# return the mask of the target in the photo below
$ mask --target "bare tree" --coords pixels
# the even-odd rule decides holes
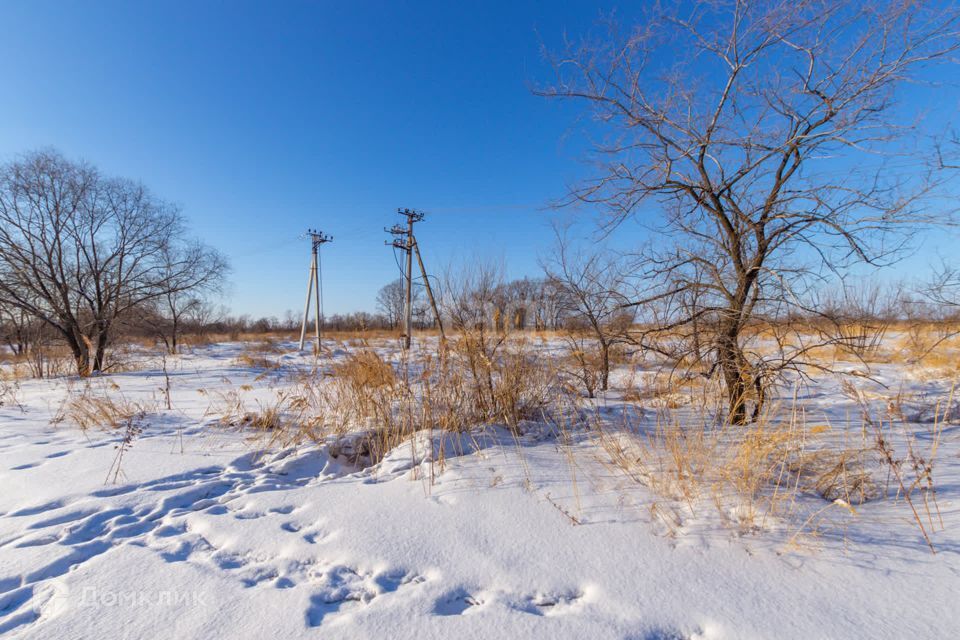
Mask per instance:
[[[565,314],[572,330],[568,337],[574,342],[573,353],[580,354],[581,369],[588,373],[587,347],[581,337],[584,328],[596,344],[600,391],[607,391],[609,383],[610,351],[615,344],[626,342],[634,311],[625,292],[625,265],[622,257],[602,247],[589,252],[573,249],[565,232],[557,228],[555,247],[543,266],[548,279],[561,291]],[[584,378],[589,396],[593,396],[592,376],[586,374]]]
[[[382,287],[379,291],[376,298],[377,308],[387,319],[390,329],[393,330],[403,322],[406,296],[405,282],[401,279],[397,279]],[[412,290],[412,299],[415,315],[423,316],[424,312],[418,310],[422,308],[422,291],[416,284]]]
[[[152,303],[166,293],[192,290],[206,277],[192,272],[196,264],[189,260],[172,264],[164,256],[182,243],[184,230],[178,210],[151,195],[142,185],[126,180],[105,177],[88,164],[71,162],[54,151],[35,152],[0,168],[0,303],[23,310],[53,328],[69,345],[81,375],[104,370],[106,353],[118,319],[140,305]]]
[[[190,330],[197,335],[205,335],[209,332],[218,328],[223,324],[223,320],[227,316],[228,310],[225,306],[215,304],[212,300],[201,299],[200,304],[191,306],[187,312],[184,319]],[[299,320],[291,326],[296,327]]]
[[[40,329],[39,322],[21,309],[13,307],[0,306],[0,335],[4,344],[17,356],[26,356],[34,346]]]
[[[937,308],[942,315],[955,317],[960,307],[960,269],[944,260],[938,267],[934,268],[928,282],[924,283],[920,292],[923,297]]]
[[[454,351],[460,355],[469,374],[478,404],[486,411],[491,411],[498,405],[494,372],[495,365],[501,358],[503,349],[507,342],[509,325],[496,322],[497,312],[502,304],[503,268],[498,264],[476,260],[457,269],[448,267],[444,275],[443,293],[440,302],[444,316],[450,318],[452,328],[460,335]]]
[[[198,242],[187,244],[172,244],[164,247],[161,255],[162,276],[166,283],[155,304],[164,322],[156,328],[170,354],[178,352],[178,342],[184,320],[202,309],[208,297],[220,293],[229,268],[226,258],[217,251]]]
[[[539,94],[585,102],[608,137],[597,149],[598,175],[571,193],[570,201],[597,205],[608,213],[604,227],[608,232],[626,220],[657,207],[664,213],[662,223],[650,226],[664,237],[645,254],[639,270],[651,287],[633,301],[654,321],[643,339],[654,342],[668,334],[700,338],[706,372],[720,372],[726,389],[729,422],[745,424],[752,390],[757,389],[753,416],[762,404],[761,386],[772,370],[797,361],[795,352],[774,362],[748,350],[744,342],[754,320],[779,316],[802,301],[818,277],[843,271],[853,261],[881,265],[901,256],[908,230],[935,219],[920,204],[932,186],[918,171],[888,168],[905,128],[897,121],[896,90],[929,63],[943,61],[957,48],[958,7],[899,1],[875,2],[801,0],[754,2],[719,0],[651,8],[649,19],[622,35],[613,24],[596,40],[586,40],[554,60],[559,80]]]
[[[566,309],[570,308],[570,304],[566,299],[566,291],[555,282],[546,278],[539,283],[535,305],[535,325],[538,330],[548,329],[555,330],[561,327]]]

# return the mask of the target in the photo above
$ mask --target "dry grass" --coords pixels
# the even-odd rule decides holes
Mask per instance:
[[[348,352],[345,359],[329,366],[327,370],[288,371],[283,381],[291,387],[273,392],[269,399],[250,399],[256,390],[252,387],[213,392],[208,415],[215,416],[220,426],[249,429],[253,437],[268,444],[310,441],[330,441],[336,452],[361,465],[377,464],[385,454],[420,432],[460,434],[488,424],[501,424],[519,433],[526,421],[542,421],[547,413],[562,405],[557,399],[562,387],[553,368],[526,340],[491,340],[489,336],[458,337],[438,346],[435,353],[401,354],[396,362],[385,361],[377,352],[365,346],[353,350],[341,343],[340,348]]]
[[[939,421],[933,425],[923,447],[907,425],[888,419],[884,424],[866,416],[856,438],[824,424],[808,425],[802,409],[794,407],[772,407],[755,423],[740,427],[719,426],[705,414],[659,412],[656,424],[647,430],[638,425],[626,423],[613,428],[599,424],[596,430],[599,443],[613,467],[667,499],[673,508],[657,503],[657,517],[675,533],[683,523],[682,511],[696,517],[705,509],[716,510],[723,520],[741,532],[763,531],[774,527],[792,531],[791,544],[804,535],[815,536],[822,527],[833,527],[832,515],[856,516],[855,506],[874,500],[885,500],[903,506],[933,550],[930,534],[943,526],[939,517],[933,471],[939,442]]]
[[[77,375],[76,362],[70,349],[64,344],[58,342],[37,347],[27,354],[16,356],[7,353],[0,361],[0,378],[21,380],[29,378],[50,379]],[[131,341],[116,345],[108,351],[103,373],[119,373],[145,370],[153,366],[157,351],[155,343],[142,344],[142,341]]]
[[[235,359],[235,363],[241,366],[253,369],[260,369],[266,371],[271,371],[277,369],[279,365],[275,358],[284,351],[277,342],[268,338],[245,344],[242,350]]]
[[[30,378],[57,378],[76,374],[76,364],[70,351],[64,345],[49,345],[27,354],[16,356],[8,353],[4,356],[0,375],[7,380],[22,380]]]
[[[51,422],[53,424],[70,424],[83,430],[96,429],[110,430],[128,426],[132,422],[143,417],[148,410],[141,404],[128,400],[123,394],[118,386],[112,383],[107,386],[94,386],[88,380],[79,391],[69,389],[67,395]]]
[[[690,405],[711,408],[716,406],[719,400],[716,387],[703,377],[688,373],[665,371],[657,371],[631,375],[632,381],[624,395],[624,399],[640,406],[658,411],[676,409]]]
[[[383,360],[376,352],[366,349],[350,354],[345,362],[333,366],[333,374],[334,378],[343,382],[352,393],[359,396],[368,391],[374,391],[383,389],[392,390],[399,382],[392,366]]]
[[[211,403],[206,412],[206,416],[213,416],[217,426],[247,431],[251,442],[263,450],[278,446],[288,446],[305,442],[323,442],[328,433],[323,407],[312,394],[310,386],[296,383],[291,389],[274,390],[268,399],[249,399],[248,395],[255,390],[246,384],[238,389],[229,389],[211,394],[201,389],[202,395],[211,395]]]
[[[364,350],[351,354],[344,363],[335,366],[325,399],[329,415],[333,417],[332,432],[341,436],[360,433],[361,437],[350,436],[352,457],[377,462],[387,452],[406,441],[416,432],[464,433],[475,427],[498,422],[516,431],[525,420],[540,419],[556,391],[556,383],[545,372],[549,370],[530,353],[525,342],[514,343],[510,349],[483,349],[481,341],[474,337],[454,340],[434,354],[426,354],[415,363],[405,358],[394,364],[386,363],[376,352]]]

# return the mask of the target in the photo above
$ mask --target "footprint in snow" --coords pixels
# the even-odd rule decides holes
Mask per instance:
[[[378,597],[393,593],[404,587],[424,582],[425,578],[416,574],[405,573],[401,571],[385,572],[374,575],[364,575],[349,566],[337,566],[328,570],[320,579],[320,590],[312,596],[305,615],[307,626],[312,627],[320,626],[329,615],[340,612],[347,607],[352,608],[362,603],[366,604]]]
[[[239,520],[249,520],[258,519],[264,517],[266,514],[256,511],[242,511],[234,514],[234,517]]]
[[[273,514],[287,515],[293,512],[296,508],[292,505],[284,505],[286,506],[277,507],[270,509],[269,512]]]
[[[484,601],[472,595],[464,589],[455,589],[439,599],[434,605],[433,611],[434,615],[443,616],[463,615],[483,604]]]
[[[119,486],[110,487],[91,492],[91,496],[100,498],[117,496],[127,494],[133,492],[138,488],[137,485],[123,485]]]
[[[32,600],[34,593],[34,587],[27,586],[8,593],[0,598],[0,633],[6,633],[23,626],[35,622],[39,617],[39,612],[35,609],[24,606]]]
[[[280,575],[276,568],[269,567],[257,567],[247,573],[241,577],[241,582],[246,588],[251,588],[268,581],[276,581]]]
[[[14,630],[25,631],[24,627],[37,623],[44,615],[46,609],[56,590],[50,587],[42,588],[31,586],[25,586],[0,596],[0,634],[5,634]]]
[[[697,632],[692,636],[675,629],[663,628],[657,627],[635,636],[628,636],[627,640],[691,640],[692,637],[699,637]]]
[[[212,557],[214,564],[221,569],[226,570],[231,570],[240,569],[246,566],[249,562],[245,557],[235,554],[219,552]]]
[[[583,593],[571,591],[563,593],[540,593],[526,599],[519,608],[519,610],[536,615],[555,615],[568,612],[570,608],[576,605],[583,597]]]
[[[17,548],[25,548],[48,545],[57,542],[60,536],[51,534],[19,541],[15,546]]]
[[[303,533],[303,539],[310,544],[317,544],[328,540],[331,536],[331,534],[319,528],[315,528]]]

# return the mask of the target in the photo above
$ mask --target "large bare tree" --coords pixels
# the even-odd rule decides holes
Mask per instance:
[[[209,274],[196,271],[195,259],[167,259],[172,255],[182,255],[177,248],[184,242],[184,230],[178,209],[152,196],[142,185],[123,179],[105,177],[88,164],[69,161],[54,151],[33,152],[0,168],[0,304],[21,309],[52,327],[69,345],[81,376],[104,369],[106,353],[118,319],[137,307],[174,292],[190,290],[203,283]]]
[[[957,6],[921,2],[818,0],[758,1],[718,0],[653,6],[640,23],[623,33],[611,19],[598,38],[588,38],[553,58],[558,80],[539,94],[582,102],[595,117],[602,142],[597,147],[595,177],[574,190],[569,201],[603,207],[608,232],[628,219],[655,211],[663,212],[659,221],[641,216],[659,237],[644,254],[637,276],[651,286],[634,300],[651,323],[641,339],[652,343],[669,334],[671,342],[699,352],[698,366],[721,375],[726,390],[730,423],[742,424],[759,410],[765,376],[803,351],[778,355],[778,363],[744,344],[753,322],[778,316],[803,301],[818,280],[859,261],[879,265],[898,257],[909,231],[936,218],[921,205],[931,182],[905,160],[905,138],[914,116],[895,101],[902,84],[920,79],[929,64],[949,60],[958,43]]]

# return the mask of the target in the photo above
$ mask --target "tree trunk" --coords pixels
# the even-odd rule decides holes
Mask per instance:
[[[759,418],[764,406],[766,398],[764,383],[763,377],[759,374],[754,377],[754,387],[757,398],[751,418],[751,422],[756,422]]]
[[[745,386],[742,379],[740,370],[735,361],[731,363],[727,358],[724,358],[721,364],[723,374],[727,393],[728,405],[728,419],[730,424],[740,426],[746,424]]]
[[[735,327],[722,328],[718,354],[728,401],[728,420],[731,425],[743,425],[747,423],[746,406],[746,386],[744,381],[742,364],[744,360],[737,343]]]
[[[606,341],[601,341],[601,391],[608,391],[609,370],[610,366],[609,361],[609,345]]]
[[[84,377],[89,375],[91,371],[90,364],[90,355],[87,341],[77,337],[73,332],[65,332],[64,335],[73,355],[76,365],[78,375]]]
[[[178,350],[178,340],[179,324],[178,319],[176,315],[174,315],[172,321],[172,330],[171,341],[169,347],[169,351],[171,355],[175,355]]]
[[[105,365],[105,355],[109,339],[109,326],[101,326],[98,331],[95,355],[92,365],[92,372],[102,372]]]

